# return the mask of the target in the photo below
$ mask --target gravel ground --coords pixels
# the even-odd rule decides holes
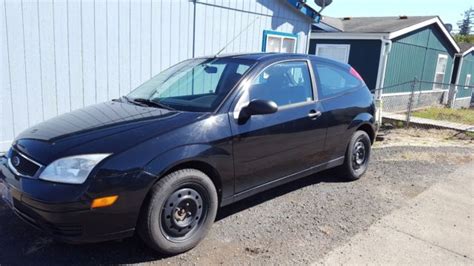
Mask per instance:
[[[391,143],[382,142],[375,146],[370,167],[367,173],[360,181],[346,182],[330,171],[302,179],[255,196],[219,210],[218,218],[206,239],[196,248],[187,253],[167,258],[157,255],[147,248],[136,238],[96,244],[80,245],[69,245],[56,242],[20,221],[4,205],[0,205],[0,265],[11,264],[94,264],[140,263],[185,264],[307,264],[315,261],[356,234],[367,229],[373,223],[392,211],[405,205],[407,201],[441,180],[461,164],[474,161],[474,149],[472,145],[455,146],[451,145],[443,145],[443,147],[415,146],[410,141],[410,146],[395,146]],[[398,145],[406,145],[398,141]]]

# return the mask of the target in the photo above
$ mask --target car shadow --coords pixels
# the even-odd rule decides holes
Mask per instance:
[[[349,182],[333,170],[327,170],[321,172],[317,174],[312,175],[287,183],[274,188],[257,194],[227,206],[220,208],[217,215],[216,220],[217,221],[227,218],[227,217],[239,212],[258,205],[262,203],[284,195],[293,191],[309,186],[320,183],[328,183]]]
[[[90,244],[74,245],[57,242],[42,233],[20,221],[11,211],[0,205],[0,265],[7,264],[17,264],[21,265],[36,264],[106,264],[124,264],[157,261],[167,258],[167,256],[160,255],[149,248],[136,236],[122,240]],[[215,220],[219,221],[247,209],[302,188],[320,183],[328,183],[347,182],[333,171],[329,170],[297,180],[250,197],[220,209]]]

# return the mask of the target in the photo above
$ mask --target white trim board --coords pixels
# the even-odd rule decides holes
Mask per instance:
[[[474,46],[472,47],[463,53],[462,52],[462,57],[463,57],[470,53],[474,51]]]
[[[432,90],[416,91],[415,94],[420,94],[435,93],[446,92],[450,91],[447,89],[443,89],[445,90]],[[411,92],[400,92],[398,93],[384,93],[383,92],[382,97],[392,96],[396,96],[407,95],[411,94]]]
[[[460,100],[469,99],[467,98],[471,99],[473,97],[471,96],[465,96],[467,97],[456,98],[455,101]]]

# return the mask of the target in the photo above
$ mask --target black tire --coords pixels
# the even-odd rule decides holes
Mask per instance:
[[[338,172],[348,180],[357,180],[361,178],[367,170],[370,159],[371,151],[371,142],[370,138],[366,132],[362,131],[356,131],[352,136],[347,148],[343,165],[338,168]]]
[[[184,169],[173,172],[159,180],[153,187],[147,204],[142,211],[138,225],[138,234],[148,246],[162,254],[172,255],[184,252],[193,248],[206,236],[214,221],[218,207],[218,199],[216,189],[214,185],[208,176],[202,172],[194,169]]]

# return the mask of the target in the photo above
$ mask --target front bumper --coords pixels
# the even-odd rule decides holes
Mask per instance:
[[[83,188],[81,193],[69,193],[74,200],[61,202],[57,200],[58,196],[53,194],[57,191],[71,191],[71,185],[66,185],[51,183],[45,181],[29,179],[14,175],[5,163],[0,160],[0,182],[8,191],[11,200],[6,200],[7,204],[19,218],[31,225],[59,240],[70,243],[78,243],[97,242],[123,238],[128,237],[133,235],[138,213],[137,209],[130,209],[131,205],[118,202],[113,206],[100,209],[90,209],[91,200],[90,194],[85,192]],[[40,193],[46,194],[53,200],[48,201],[35,198]]]

